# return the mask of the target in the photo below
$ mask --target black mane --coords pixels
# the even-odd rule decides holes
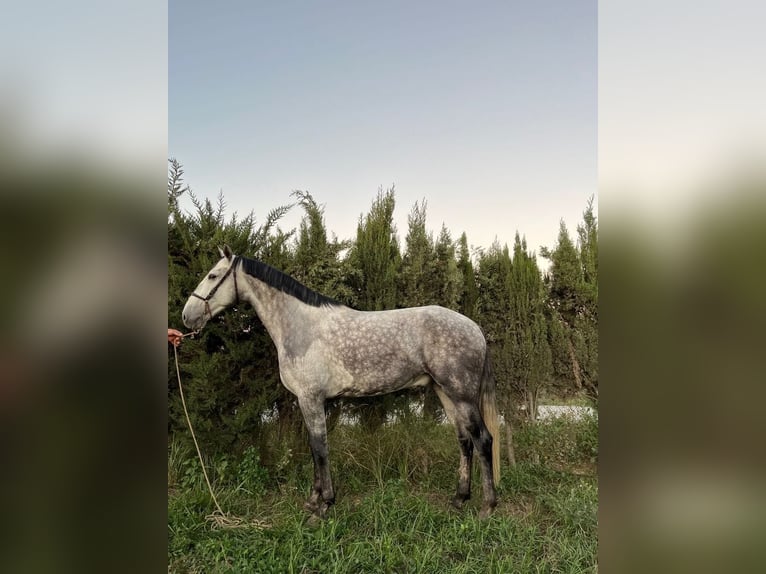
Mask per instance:
[[[303,302],[309,305],[319,307],[323,305],[340,306],[342,303],[308,288],[292,277],[273,267],[260,261],[239,256],[242,263],[242,268],[246,273],[283,292],[294,297]]]

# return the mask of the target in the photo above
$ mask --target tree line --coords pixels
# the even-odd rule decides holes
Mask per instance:
[[[595,402],[598,398],[598,231],[592,198],[587,204],[573,240],[562,220],[555,246],[541,248],[540,255],[551,263],[543,274],[524,237],[517,232],[512,248],[495,241],[490,247],[471,250],[465,232],[455,239],[444,224],[436,236],[427,228],[427,204],[424,199],[411,207],[404,241],[400,241],[393,220],[396,203],[395,189],[379,190],[366,214],[359,217],[355,239],[339,239],[325,228],[324,207],[307,191],[293,191],[291,204],[273,208],[259,224],[252,212],[245,217],[227,216],[223,194],[215,201],[199,199],[184,181],[182,165],[170,159],[168,182],[168,325],[179,326],[182,307],[204,273],[219,259],[218,247],[227,243],[235,253],[256,258],[279,268],[311,288],[359,310],[378,310],[435,304],[457,310],[480,324],[490,346],[497,385],[498,409],[505,420],[534,420],[540,397],[582,395]],[[179,349],[181,373],[196,432],[210,447],[224,449],[245,448],[265,425],[276,425],[279,433],[294,433],[303,423],[294,397],[280,384],[276,349],[251,306],[241,304],[214,318],[194,341],[187,339]],[[434,391],[419,389],[374,398],[328,401],[328,422],[331,427],[343,414],[374,430],[391,417],[444,417]],[[178,393],[173,358],[168,364],[169,396],[169,433],[186,426]],[[302,209],[303,216],[298,229],[284,231],[277,224],[290,209]],[[189,198],[194,209],[184,212],[178,203],[183,194]]]

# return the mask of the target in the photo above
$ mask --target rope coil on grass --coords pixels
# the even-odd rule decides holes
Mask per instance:
[[[182,387],[177,351],[176,345],[173,345],[176,369],[180,395],[187,423],[193,439],[205,480],[216,509],[213,513],[206,515],[205,520],[210,522],[213,529],[219,528],[223,529],[242,528],[255,528],[261,530],[265,528],[270,528],[271,525],[258,519],[248,520],[232,515],[225,513],[222,509],[212,488],[203,459],[191,422],[187,408]],[[193,336],[197,332],[192,332],[181,335],[182,337]]]

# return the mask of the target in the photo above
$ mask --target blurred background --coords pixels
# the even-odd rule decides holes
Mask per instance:
[[[17,4],[0,22],[0,249],[2,266],[0,328],[0,410],[3,509],[0,570],[7,572],[136,572],[165,567],[165,386],[167,352],[162,331],[166,322],[167,6],[141,1],[126,5],[98,2]],[[600,353],[604,383],[600,394],[600,571],[762,571],[766,525],[764,454],[766,239],[765,116],[763,4],[740,0],[724,4],[654,0],[599,4],[599,210],[603,228]]]
[[[0,540],[0,572],[136,572],[162,568],[165,561],[165,387],[166,260],[165,205],[167,118],[167,6],[141,0],[128,4],[88,1],[63,4],[33,1],[5,10],[0,26],[0,294],[0,397],[2,522]]]
[[[763,406],[766,399],[764,349],[766,262],[766,115],[761,103],[766,95],[766,82],[760,71],[766,51],[758,24],[766,15],[762,3],[740,1],[724,4],[677,1],[615,2],[599,4],[599,196],[602,227],[600,325],[602,387],[600,411],[600,456],[599,569],[606,571],[698,572],[761,571],[766,562],[762,542],[766,533]]]

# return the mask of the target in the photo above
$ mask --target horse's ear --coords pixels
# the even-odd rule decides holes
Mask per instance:
[[[227,260],[231,260],[233,256],[233,254],[231,250],[228,245],[224,245],[223,249],[222,250],[219,246],[219,251],[221,255],[221,257],[225,257]]]

